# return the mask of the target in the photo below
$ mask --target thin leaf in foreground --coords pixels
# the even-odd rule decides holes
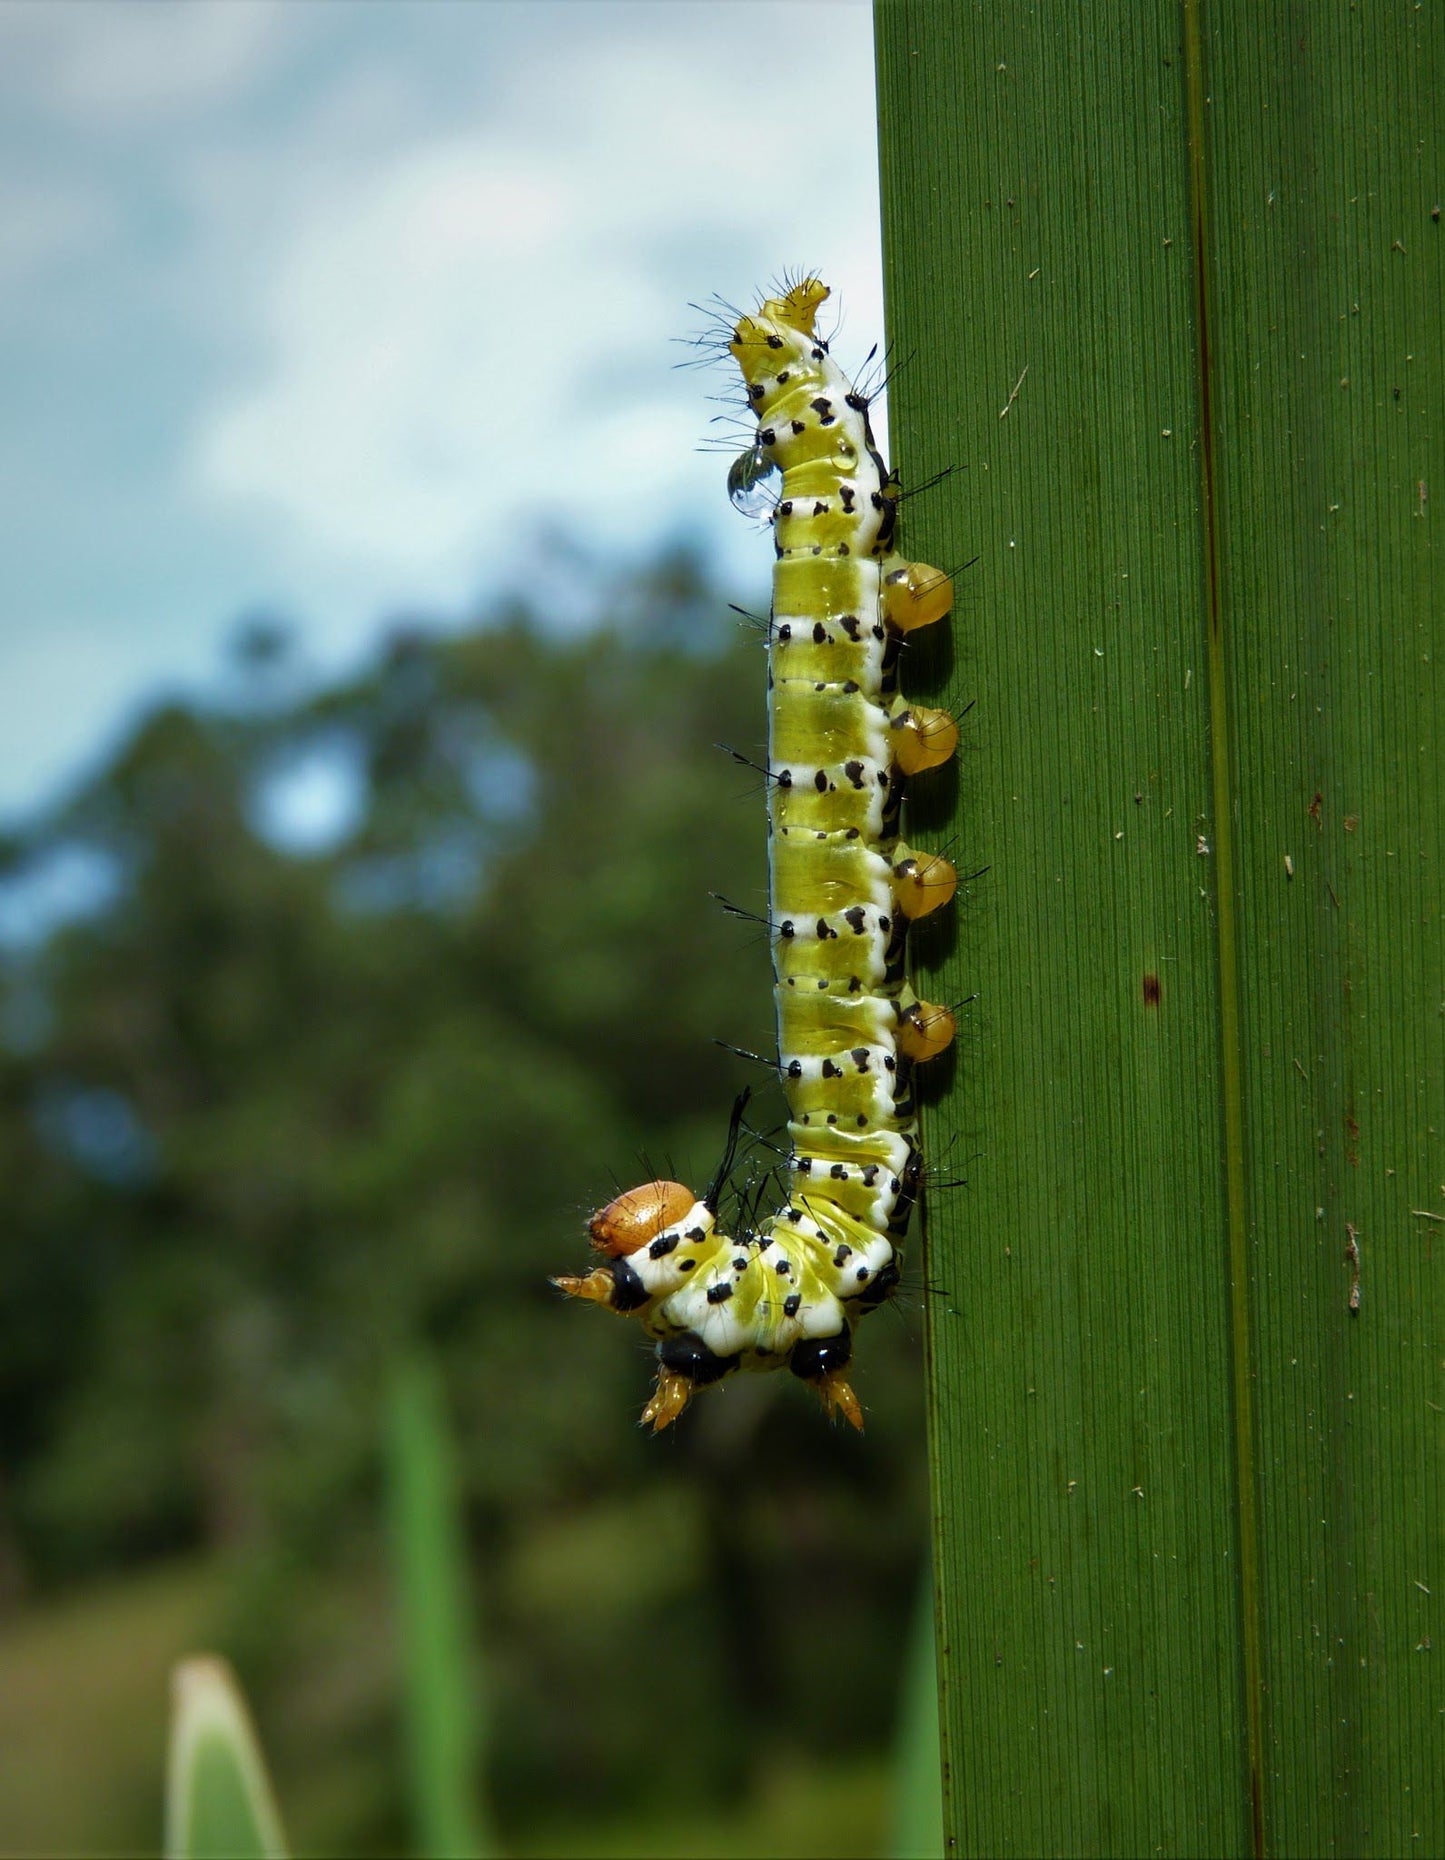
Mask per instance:
[[[280,1819],[260,1747],[242,1692],[228,1663],[214,1655],[200,1655],[179,1662],[172,1677],[172,1715],[166,1794],[165,1854],[168,1860],[283,1860],[286,1850]]]

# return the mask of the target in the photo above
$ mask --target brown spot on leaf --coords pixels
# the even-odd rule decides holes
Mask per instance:
[[[1162,992],[1160,978],[1157,973],[1151,971],[1144,974],[1142,982],[1142,989],[1143,999],[1146,1006],[1156,1006],[1160,1004]]]

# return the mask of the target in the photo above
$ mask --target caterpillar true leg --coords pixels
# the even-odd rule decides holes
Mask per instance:
[[[641,1420],[645,1424],[650,1423],[658,1433],[675,1421],[686,1407],[695,1386],[687,1377],[671,1370],[659,1368],[655,1390],[642,1412]]]
[[[898,1255],[921,1174],[910,1070],[943,1052],[955,1034],[952,1010],[917,998],[905,980],[904,947],[908,925],[952,900],[958,875],[948,858],[913,850],[899,836],[904,780],[940,766],[955,751],[959,726],[946,711],[908,703],[898,691],[899,650],[906,634],[944,618],[953,600],[948,576],[894,552],[899,486],[876,451],[866,400],[838,370],[814,324],[828,288],[807,277],[729,328],[726,345],[742,374],[757,440],[729,475],[735,500],[752,508],[774,474],[782,483],[772,517],[776,557],[769,633],[770,930],[780,1072],[788,1104],[788,1188],[781,1208],[735,1238],[717,1222],[742,1112],[735,1106],[727,1153],[712,1186],[700,1197],[678,1182],[653,1181],[614,1199],[591,1220],[592,1245],[605,1257],[588,1275],[553,1280],[567,1294],[637,1315],[657,1344],[658,1382],[642,1418],[660,1431],[679,1417],[695,1391],[736,1371],[788,1367],[816,1391],[827,1412],[862,1428],[862,1411],[847,1377],[857,1321],[889,1297],[899,1281]]]

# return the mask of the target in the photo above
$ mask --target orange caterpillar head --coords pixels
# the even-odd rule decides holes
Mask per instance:
[[[683,1184],[667,1180],[653,1180],[623,1193],[592,1215],[589,1224],[590,1244],[612,1262],[582,1276],[560,1275],[550,1281],[566,1295],[591,1301],[617,1311],[633,1311],[648,1302],[648,1293],[626,1260],[687,1214],[696,1204],[695,1194]]]
[[[634,1253],[684,1217],[697,1202],[694,1192],[677,1181],[657,1179],[624,1192],[595,1213],[588,1222],[592,1247],[614,1258]]]

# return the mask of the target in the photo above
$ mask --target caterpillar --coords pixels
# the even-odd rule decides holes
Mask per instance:
[[[856,1324],[891,1296],[900,1279],[900,1252],[922,1176],[912,1070],[947,1049],[956,1029],[951,1009],[918,999],[904,974],[908,925],[953,899],[958,875],[945,857],[913,851],[899,834],[905,780],[945,763],[957,745],[958,725],[946,711],[908,704],[897,688],[900,652],[909,634],[949,613],[953,591],[947,575],[895,553],[900,483],[882,462],[868,420],[868,400],[838,368],[815,324],[829,288],[806,276],[727,325],[726,347],[740,369],[756,435],[729,478],[736,502],[781,474],[771,520],[776,555],[768,631],[770,877],[768,927],[773,961],[779,1069],[788,1109],[785,1200],[778,1210],[735,1236],[722,1231],[718,1212],[735,1153],[744,1100],[735,1105],[726,1150],[715,1178],[701,1195],[677,1181],[653,1180],[619,1195],[590,1218],[590,1241],[603,1260],[590,1273],[552,1280],[565,1293],[638,1318],[656,1344],[657,1383],[641,1419],[659,1432],[679,1418],[695,1391],[737,1370],[789,1369],[817,1391],[827,1412],[862,1430],[862,1409],[847,1377]]]

